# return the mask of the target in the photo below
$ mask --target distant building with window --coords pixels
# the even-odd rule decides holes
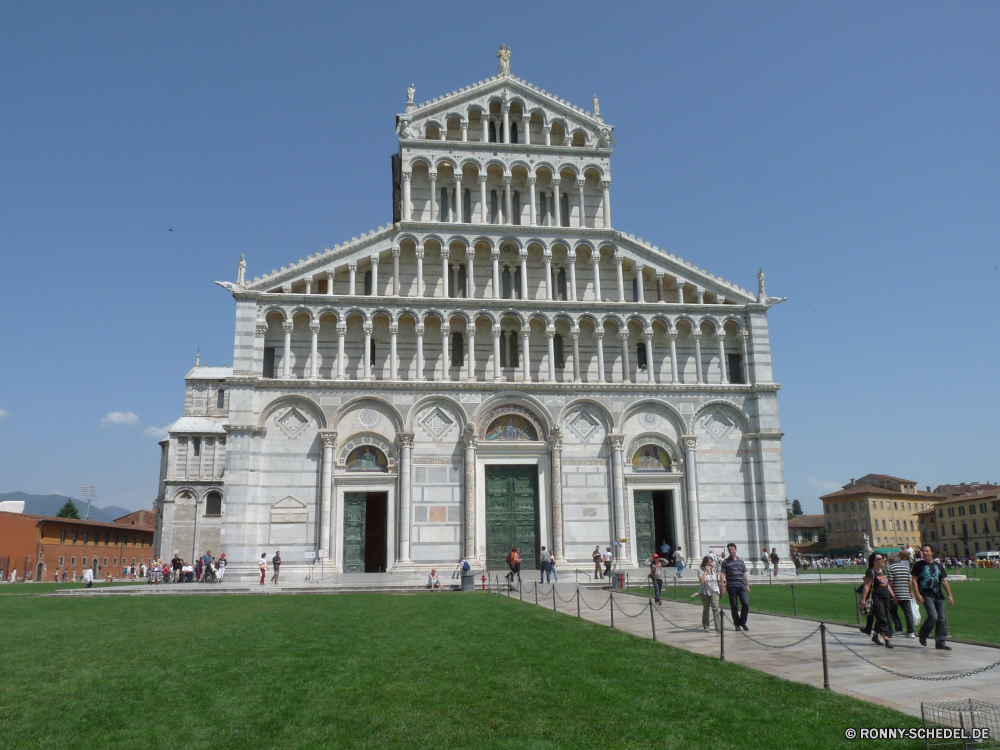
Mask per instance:
[[[153,539],[155,514],[149,511],[139,511],[109,523],[24,514],[0,512],[0,568],[4,573],[4,580],[8,580],[13,570],[18,570],[18,579],[53,581],[57,570],[66,570],[69,579],[74,580],[87,568],[121,578],[123,567],[148,563],[153,556]]]
[[[881,474],[871,474],[853,480],[838,491],[822,496],[827,537],[828,554],[857,554],[863,549],[865,534],[874,550],[886,552],[895,551],[905,545],[918,546],[921,540],[918,513],[929,509],[936,503],[944,499],[944,495],[918,490],[915,481]]]
[[[939,553],[962,557],[973,556],[979,551],[1000,550],[1000,510],[997,505],[1000,500],[1000,485],[982,485],[965,494],[940,501],[933,508],[920,512],[922,541],[931,543]],[[970,487],[970,485],[943,485],[940,487]]]
[[[803,545],[813,544],[819,541],[819,530],[825,527],[825,516],[820,514],[793,516],[788,522],[789,543],[793,550]]]
[[[526,569],[535,567],[543,544],[564,565],[588,565],[593,547],[622,542],[615,559],[635,569],[665,540],[695,563],[711,549],[734,541],[752,562],[767,548],[788,555],[780,419],[769,344],[768,310],[782,299],[766,296],[763,272],[750,292],[612,225],[610,191],[614,137],[596,102],[588,113],[506,71],[423,104],[409,98],[393,124],[398,137],[386,179],[386,225],[258,276],[219,283],[236,299],[233,367],[196,367],[186,375],[184,411],[162,446],[156,549],[190,559],[207,549],[226,552],[231,578],[251,577],[261,553],[283,552],[283,576],[301,581],[318,558],[329,572],[412,571],[454,564],[463,554],[475,565],[501,569],[512,546],[519,546]]]

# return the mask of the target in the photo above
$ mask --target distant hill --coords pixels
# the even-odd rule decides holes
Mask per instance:
[[[24,513],[33,515],[54,516],[67,500],[71,500],[77,508],[81,518],[85,518],[87,509],[85,502],[78,499],[56,494],[42,495],[35,495],[22,492],[11,492],[7,493],[0,493],[0,501],[8,500],[25,501]],[[112,522],[116,519],[126,515],[134,511],[116,506],[109,506],[101,508],[91,504],[90,515],[90,520],[104,522]]]

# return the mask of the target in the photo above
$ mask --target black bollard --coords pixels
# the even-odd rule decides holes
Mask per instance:
[[[534,584],[535,601],[536,605],[538,605],[538,584]]]
[[[552,588],[553,610],[553,611],[557,611],[555,586],[553,583]]]
[[[652,634],[652,639],[655,643],[657,640],[654,617],[653,608],[653,603],[651,599],[649,602],[649,609],[651,622]]]
[[[797,610],[794,589],[794,584],[791,584],[791,591],[793,607],[793,615],[797,617]]]
[[[523,600],[523,584],[519,579],[519,598],[522,602]]]
[[[722,612],[720,612],[720,661],[725,661],[725,651],[724,630],[724,626],[725,618]]]
[[[613,595],[609,590],[609,606],[611,613],[611,627],[614,628],[614,608]]]
[[[857,623],[860,624],[860,606],[857,589],[855,589],[856,609],[855,607],[856,613]]]
[[[821,621],[820,628],[821,636],[824,685],[824,689],[830,690],[827,655],[826,640],[826,631],[825,624]]]
[[[580,600],[580,592],[579,587],[576,593],[577,604],[578,616],[579,619],[581,617]]]

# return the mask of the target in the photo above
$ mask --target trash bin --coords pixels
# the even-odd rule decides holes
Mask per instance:
[[[468,591],[475,591],[475,578],[474,574],[470,572],[461,574],[461,591],[465,592]]]

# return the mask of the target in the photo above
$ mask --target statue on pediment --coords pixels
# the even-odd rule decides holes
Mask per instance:
[[[592,102],[594,112],[593,113],[595,119],[601,119],[599,101],[596,93],[593,97]]]
[[[757,276],[758,282],[758,302],[762,303],[766,300],[765,285],[765,275],[761,267]]]
[[[511,76],[510,61],[511,51],[505,44],[502,43],[497,55],[499,60],[498,75],[505,76]]]
[[[245,259],[242,253],[238,265],[237,279],[236,282],[237,286],[242,287],[245,285],[245,278],[246,264]]]

